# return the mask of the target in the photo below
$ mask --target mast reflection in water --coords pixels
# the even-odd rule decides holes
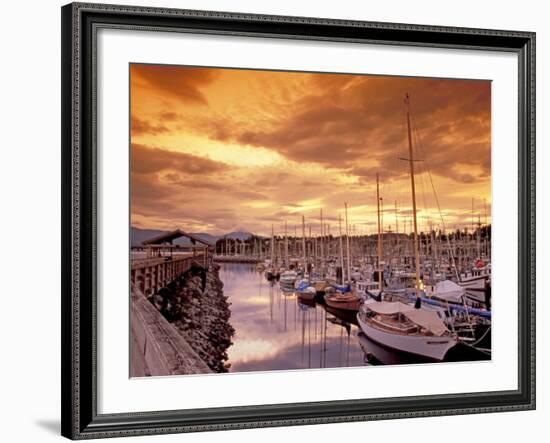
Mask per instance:
[[[230,372],[318,368],[329,368],[359,366],[365,366],[365,356],[359,344],[357,335],[359,331],[356,325],[350,323],[347,318],[335,316],[333,309],[329,312],[322,306],[318,304],[305,305],[300,302],[295,294],[282,292],[277,282],[269,283],[261,272],[256,271],[255,266],[247,264],[221,263],[220,276],[224,284],[224,292],[231,304],[231,315],[230,322],[236,331],[233,340],[234,344],[228,349],[230,367]]]

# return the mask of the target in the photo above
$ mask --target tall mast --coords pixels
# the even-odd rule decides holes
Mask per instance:
[[[478,258],[481,258],[481,226],[480,215],[478,212],[478,223],[477,225],[478,227],[476,235],[477,250],[477,254]]]
[[[350,259],[350,253],[349,232],[348,221],[347,206],[347,202],[345,202],[345,216],[346,238],[346,244],[347,272],[348,282],[351,282],[351,278]]]
[[[471,238],[473,239],[475,229],[474,226],[474,216],[475,218],[474,211],[474,198],[472,198],[472,202],[471,217]]]
[[[323,217],[323,212],[321,207],[320,212],[320,259],[321,269],[325,268],[324,267],[323,265],[324,263],[324,240],[323,235],[324,237]]]
[[[429,224],[430,239],[431,259],[431,274],[432,284],[436,284],[434,283],[435,277],[435,264],[437,263],[436,256],[436,242],[435,233],[432,222],[430,219]]]
[[[406,114],[407,120],[408,148],[409,146],[409,158],[411,185],[413,212],[413,233],[415,261],[415,278],[416,282],[415,286],[417,295],[418,298],[419,296],[418,290],[420,289],[420,261],[418,237],[417,217],[416,200],[414,166],[413,151],[411,130],[410,117],[410,109],[409,96],[407,92],[405,102],[407,106],[407,110]]]
[[[342,274],[342,280],[341,282],[343,285],[344,281],[344,268],[343,251],[342,232],[341,219],[341,215],[339,212],[339,252],[340,266]]]
[[[399,236],[398,231],[399,233],[398,216],[397,206],[397,202],[395,199],[394,203],[395,213],[395,240],[396,250],[394,254],[394,256],[395,256],[399,257],[400,253],[399,252],[400,243]]]
[[[287,222],[285,219],[285,233],[284,248],[285,258],[285,267],[287,268],[289,267],[288,248],[288,243],[287,226]]]
[[[397,206],[397,202],[395,199],[394,203],[395,213],[395,233],[397,234],[399,230],[398,227],[398,215]]]
[[[484,251],[486,256],[490,255],[489,254],[487,243],[488,220],[487,215],[487,203],[485,197],[484,200],[484,216],[485,232],[483,244]]]
[[[379,189],[379,175],[377,172],[376,177],[376,184],[377,206],[377,231],[378,229],[377,237],[377,252],[378,258],[377,269],[379,285],[379,290],[382,291],[382,278],[380,270],[381,270],[382,254],[381,228],[380,200]]]
[[[308,224],[309,236],[308,234],[309,242],[309,254],[310,258],[313,254],[314,258],[314,262],[312,263],[315,263],[315,257],[316,253],[315,250],[312,249],[313,246],[312,235],[311,225]],[[307,249],[307,245],[306,243],[306,247]]]
[[[303,214],[302,216],[302,248],[304,264],[304,273],[307,268],[307,261],[306,248],[305,229],[305,218]]]
[[[274,263],[274,252],[275,247],[274,242],[274,228],[272,223],[271,243],[271,264],[273,267]]]

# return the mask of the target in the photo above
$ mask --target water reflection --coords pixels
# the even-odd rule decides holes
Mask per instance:
[[[363,332],[359,332],[357,338],[360,346],[364,354],[365,363],[372,365],[389,365],[413,363],[422,363],[426,360],[416,359],[412,356],[397,353],[386,348],[369,339]]]
[[[339,315],[340,311],[331,309],[312,302],[302,303],[294,293],[281,292],[278,282],[270,283],[256,270],[254,265],[221,263],[220,276],[224,284],[224,292],[229,298],[231,305],[231,323],[236,331],[232,346],[228,349],[230,372],[270,370],[346,367],[365,365],[364,354],[357,340],[358,329],[352,316]]]
[[[300,300],[294,293],[281,291],[278,282],[268,282],[261,272],[257,272],[254,265],[223,263],[219,274],[224,284],[224,292],[229,298],[231,305],[231,323],[236,332],[233,338],[234,344],[228,349],[230,372],[318,368],[329,368],[374,365],[390,365],[426,362],[411,355],[395,352],[372,341],[361,332],[353,312],[335,309],[325,305],[321,296],[313,301]],[[446,361],[485,360],[487,356],[463,345],[452,349],[446,357]]]

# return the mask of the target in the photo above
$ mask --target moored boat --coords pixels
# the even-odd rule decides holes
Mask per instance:
[[[335,290],[327,292],[324,297],[325,303],[332,308],[351,311],[358,311],[361,305],[361,300],[360,296],[350,290],[348,286],[345,288],[338,288]]]
[[[301,301],[302,300],[313,301],[315,297],[317,292],[315,288],[310,284],[308,280],[304,279],[296,283],[295,287],[295,291]]]
[[[280,278],[280,271],[274,267],[268,267],[265,271],[264,276],[265,274],[266,279],[270,281],[272,280],[276,280]]]
[[[360,280],[356,282],[356,286],[357,294],[364,299],[368,297],[373,297],[377,296],[380,291],[379,288],[379,282],[371,280]]]
[[[368,338],[377,343],[397,351],[406,353],[432,361],[442,361],[449,350],[458,343],[458,339],[448,329],[436,311],[423,308],[418,308],[399,302],[380,302],[374,301],[363,305],[357,315],[357,319],[361,329]]]
[[[280,279],[279,277],[280,284],[285,286],[294,287],[295,282],[298,276],[298,274],[293,270],[287,270],[280,274]]]
[[[463,287],[449,280],[438,281],[435,285],[428,285],[424,287],[424,291],[427,297],[433,298],[447,302],[461,304],[464,302],[464,297],[466,292]]]
[[[465,272],[460,273],[459,278],[458,284],[461,286],[470,290],[483,290],[486,284],[491,278],[491,264],[485,262],[481,260],[477,260],[470,270]]]

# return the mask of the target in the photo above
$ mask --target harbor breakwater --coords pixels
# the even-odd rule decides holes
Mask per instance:
[[[182,337],[213,372],[227,372],[229,368],[227,351],[232,342],[232,338],[235,332],[230,323],[230,305],[223,291],[223,283],[219,276],[219,268],[218,264],[212,264],[208,270],[193,264],[190,269],[153,295],[149,300],[176,329]]]

